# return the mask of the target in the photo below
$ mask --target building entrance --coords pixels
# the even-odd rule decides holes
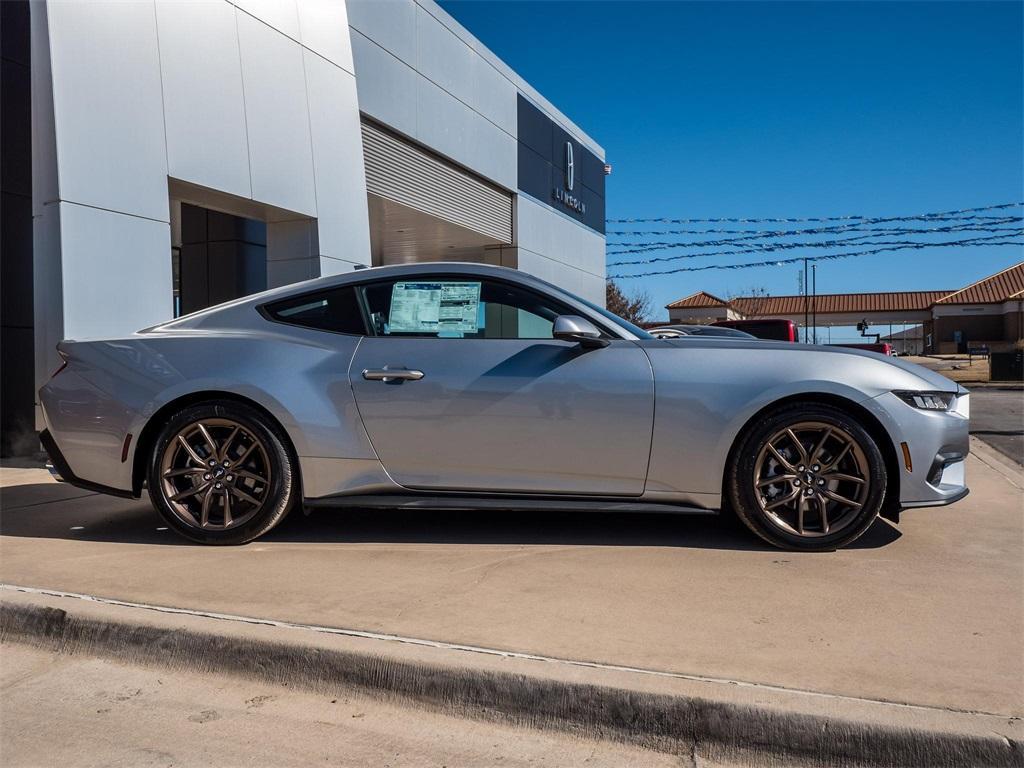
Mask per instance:
[[[212,210],[196,205],[181,203],[180,238],[172,247],[175,316],[186,314],[233,299],[265,290],[267,286],[267,226],[265,222]]]

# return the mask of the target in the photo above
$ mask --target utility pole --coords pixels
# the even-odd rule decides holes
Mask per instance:
[[[816,312],[816,263],[812,265],[812,317],[813,339],[814,344],[818,344],[817,335]]]
[[[804,343],[808,343],[809,336],[808,332],[809,316],[808,287],[808,260],[805,256],[803,259],[804,313]]]

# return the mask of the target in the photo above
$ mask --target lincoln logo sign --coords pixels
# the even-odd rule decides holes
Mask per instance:
[[[571,141],[566,141],[565,146],[565,160],[564,189],[556,187],[553,190],[553,197],[562,204],[582,215],[586,213],[586,206],[580,199],[571,194],[574,187],[575,166],[573,146]]]
[[[572,191],[574,186],[574,159],[573,146],[571,142],[567,141],[565,145],[565,187],[568,191]]]

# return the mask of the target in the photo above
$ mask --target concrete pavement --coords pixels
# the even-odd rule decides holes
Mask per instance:
[[[977,444],[968,469],[973,494],[953,507],[908,512],[898,529],[881,520],[853,547],[836,553],[805,555],[769,550],[729,520],[648,516],[495,513],[485,516],[458,513],[318,512],[308,520],[298,515],[262,541],[230,549],[192,546],[165,530],[148,504],[92,495],[53,482],[39,470],[3,470],[0,577],[3,582],[172,606],[362,630],[834,694],[1019,717],[1024,712],[1020,639],[1024,632],[1024,539],[1021,474],[985,447]]]

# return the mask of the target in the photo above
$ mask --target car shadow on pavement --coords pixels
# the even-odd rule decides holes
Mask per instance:
[[[747,551],[776,551],[759,540],[730,514],[715,516],[648,513],[551,512],[490,510],[486,512],[360,509],[315,509],[309,516],[295,512],[260,541],[290,543],[497,544],[604,546],[652,546]],[[0,503],[0,535],[123,543],[189,546],[189,542],[168,530],[146,499],[128,500],[93,494],[68,498],[68,486],[53,484],[29,484],[5,488]],[[876,548],[888,545],[902,536],[897,528],[881,518],[849,548]]]

